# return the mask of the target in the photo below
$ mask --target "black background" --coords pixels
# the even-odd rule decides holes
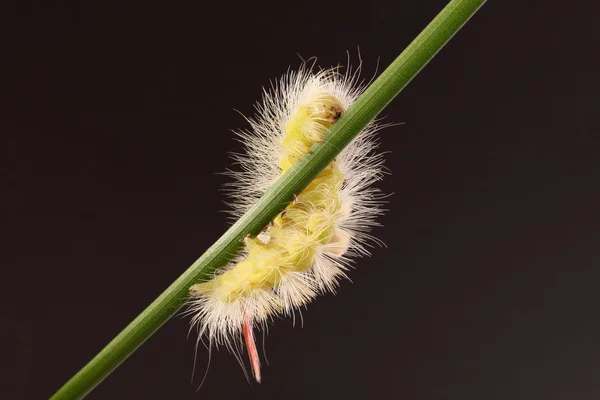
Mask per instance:
[[[248,384],[234,358],[224,351],[215,352],[205,385],[195,392],[206,366],[207,350],[200,349],[195,383],[190,384],[195,339],[186,339],[189,319],[173,318],[89,395],[90,399],[488,399],[596,399],[600,397],[600,210],[600,143],[596,121],[600,104],[598,70],[599,31],[593,2],[489,1],[384,112],[390,122],[406,122],[381,133],[391,174],[379,187],[393,193],[383,227],[374,231],[389,247],[374,250],[372,258],[362,259],[336,295],[322,296],[304,311],[304,328],[282,319],[272,326],[266,345],[270,365],[264,369],[264,384]],[[341,63],[360,46],[367,78],[388,65],[448,1],[440,0],[300,2],[56,1],[2,2],[0,154],[2,240],[0,398],[39,399],[47,398],[92,357],[224,232],[227,223],[220,186],[228,179],[218,174],[230,165],[227,152],[240,149],[229,129],[247,126],[234,108],[250,116],[262,87],[299,62],[299,57],[317,56],[322,67]]]

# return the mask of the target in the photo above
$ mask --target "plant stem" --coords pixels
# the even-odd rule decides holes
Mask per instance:
[[[487,0],[452,0],[400,55],[372,84],[332,127],[325,142],[313,145],[312,152],[301,159],[283,176],[213,245],[98,354],[63,386],[50,399],[81,399],[104,379],[183,306],[188,296],[188,289],[191,285],[211,278],[212,274],[234,257],[241,247],[240,239],[249,234],[254,235],[261,231],[292,199],[293,195],[302,191],[326,165],[330,163],[336,156],[416,75]]]

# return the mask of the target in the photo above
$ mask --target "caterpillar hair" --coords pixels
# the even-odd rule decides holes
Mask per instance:
[[[226,346],[243,366],[240,350],[245,342],[254,376],[257,382],[261,381],[260,361],[254,338],[254,329],[266,330],[268,322],[279,316],[290,316],[321,293],[334,292],[341,278],[345,277],[354,258],[369,255],[369,247],[378,242],[369,232],[382,212],[383,194],[373,184],[385,175],[383,154],[376,152],[378,141],[375,134],[383,126],[376,121],[367,125],[351,143],[257,236],[244,238],[244,249],[237,258],[216,272],[210,280],[191,286],[188,312],[192,317],[191,325],[197,327],[200,341],[204,337],[210,346]],[[323,141],[329,129],[364,90],[365,84],[360,79],[360,65],[354,72],[349,66],[343,74],[339,67],[320,69],[304,64],[296,71],[290,71],[263,92],[262,101],[256,105],[257,113],[255,117],[247,119],[250,129],[236,132],[242,140],[245,152],[232,155],[237,169],[226,171],[233,181],[227,185],[233,217],[240,217],[283,174],[316,143]]]

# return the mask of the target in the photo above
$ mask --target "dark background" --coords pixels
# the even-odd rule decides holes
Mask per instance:
[[[384,112],[388,121],[406,123],[382,132],[382,142],[392,174],[379,186],[392,195],[383,227],[374,231],[389,247],[374,250],[372,258],[362,259],[336,295],[322,296],[304,311],[304,329],[285,319],[273,325],[266,344],[270,365],[264,368],[264,384],[248,384],[234,358],[223,351],[215,352],[205,385],[195,392],[206,365],[207,351],[200,348],[195,383],[190,384],[195,339],[186,339],[189,319],[175,317],[89,395],[89,399],[500,399],[596,399],[600,397],[600,188],[600,141],[596,122],[600,105],[597,12],[593,2],[490,1]],[[250,116],[262,87],[299,62],[299,57],[317,56],[322,67],[343,62],[359,45],[367,77],[387,66],[448,1],[444,0],[298,2],[58,1],[2,2],[0,78],[1,275],[0,308],[0,399],[46,399],[91,358],[223,233],[227,225],[220,185],[228,180],[218,173],[231,165],[226,152],[240,149],[229,129],[247,126],[234,108]]]

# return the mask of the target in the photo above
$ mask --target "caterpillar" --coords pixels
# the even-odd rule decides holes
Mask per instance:
[[[383,213],[384,195],[373,184],[385,175],[383,154],[375,152],[379,144],[375,134],[383,126],[375,120],[365,127],[349,145],[257,236],[243,238],[244,248],[238,257],[215,273],[212,279],[191,286],[188,312],[192,315],[191,325],[198,328],[198,338],[206,338],[211,346],[224,346],[234,354],[242,366],[241,349],[245,342],[253,375],[257,382],[261,382],[261,366],[254,336],[254,329],[266,331],[268,322],[277,316],[294,316],[295,312],[321,294],[335,291],[341,278],[345,278],[354,257],[369,255],[369,247],[379,241],[368,233],[377,224],[376,217]],[[240,217],[282,175],[316,143],[323,141],[328,131],[360,95],[366,86],[359,78],[361,67],[341,73],[341,66],[319,70],[305,63],[296,71],[289,71],[268,89],[263,89],[262,101],[256,104],[257,116],[247,119],[251,129],[235,132],[241,139],[245,152],[232,155],[240,170],[229,169],[226,173],[234,179],[225,188],[230,193],[231,216]]]

